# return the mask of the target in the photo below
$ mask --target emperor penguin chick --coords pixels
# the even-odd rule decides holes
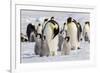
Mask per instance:
[[[63,41],[63,42],[61,50],[61,55],[69,55],[71,50],[71,45],[69,39],[70,41],[70,37],[65,37]]]
[[[35,50],[34,51],[36,55],[40,55],[41,47],[41,35],[37,35],[36,38]]]
[[[50,52],[49,49],[49,47],[47,41],[46,36],[43,36],[42,42],[41,45],[42,43],[41,48],[40,57],[45,56],[47,56],[48,57]]]

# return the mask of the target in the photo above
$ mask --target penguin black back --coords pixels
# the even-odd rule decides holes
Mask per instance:
[[[43,31],[42,29],[42,33],[44,33],[44,30],[46,26],[48,23],[52,23],[53,25],[57,24],[58,25],[58,29],[54,29],[53,32],[54,35],[52,39],[54,39],[54,38],[59,32],[59,24],[54,20],[49,20],[45,25]]]
[[[78,42],[80,40],[80,36],[82,32],[82,28],[80,24],[81,23],[78,23],[76,24],[78,32],[77,31],[77,36]]]
[[[33,26],[32,23],[30,23],[27,25],[27,29],[26,32],[28,37],[28,41],[29,40],[31,32],[37,33],[36,32],[34,24]]]

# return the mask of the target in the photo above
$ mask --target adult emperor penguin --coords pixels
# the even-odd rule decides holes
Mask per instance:
[[[50,55],[52,56],[57,55],[58,43],[58,39],[59,29],[59,25],[54,19],[54,17],[50,17],[52,18],[45,24],[43,31],[43,33],[46,37],[47,41],[50,51]]]
[[[83,32],[84,40],[90,42],[90,24],[87,20],[87,22],[85,22],[85,24],[83,28]]]
[[[78,29],[78,41],[82,40],[82,28],[80,23],[78,21],[77,25]]]
[[[67,20],[67,24],[68,28],[67,26],[68,30],[68,34],[70,38],[71,48],[73,50],[77,50],[79,48],[78,43],[78,37],[77,39],[78,35],[77,37],[78,33],[78,29],[76,21],[71,18],[73,17],[69,17]]]
[[[27,26],[26,35],[27,33],[28,41],[34,41],[34,35],[36,34],[35,26],[33,25],[31,24],[33,23],[29,23]],[[32,39],[33,37],[33,40],[30,39]],[[32,34],[32,32],[33,32],[33,33]]]
[[[80,49],[80,41],[82,41],[82,28],[80,23],[78,21],[77,23],[75,19],[74,22],[76,23],[77,29],[77,35],[78,45],[78,49]]]

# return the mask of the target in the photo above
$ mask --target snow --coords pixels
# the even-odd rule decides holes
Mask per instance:
[[[89,47],[90,49],[90,44],[87,42],[82,41],[80,45],[81,45],[81,49],[77,50],[75,50],[73,51],[72,49],[69,55],[65,55],[63,56],[59,55],[62,53],[59,51],[58,50],[58,55],[56,56],[43,57],[39,57],[39,56],[34,54],[34,47],[35,43],[34,42],[32,43],[26,42],[22,42],[21,45],[21,63],[28,63],[41,62],[48,62],[61,61],[68,61],[81,60],[88,60],[89,58],[90,52]]]

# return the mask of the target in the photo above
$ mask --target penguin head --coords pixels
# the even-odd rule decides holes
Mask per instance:
[[[39,34],[38,34],[35,36],[39,39],[41,39],[41,35]]]
[[[65,29],[66,23],[63,24],[63,29]]]
[[[90,23],[91,22],[87,21],[86,20],[85,25],[88,24],[90,27]]]
[[[38,25],[39,26],[41,26],[40,22]]]
[[[64,40],[67,40],[68,43],[70,41],[70,37],[68,36],[64,38],[66,39]]]
[[[54,17],[52,15],[51,20],[54,20]]]
[[[67,19],[67,23],[71,23],[72,21],[72,17],[70,17]]]
[[[44,22],[47,22],[48,20],[48,18],[44,19]]]
[[[85,24],[89,24],[89,21],[86,21]]]

